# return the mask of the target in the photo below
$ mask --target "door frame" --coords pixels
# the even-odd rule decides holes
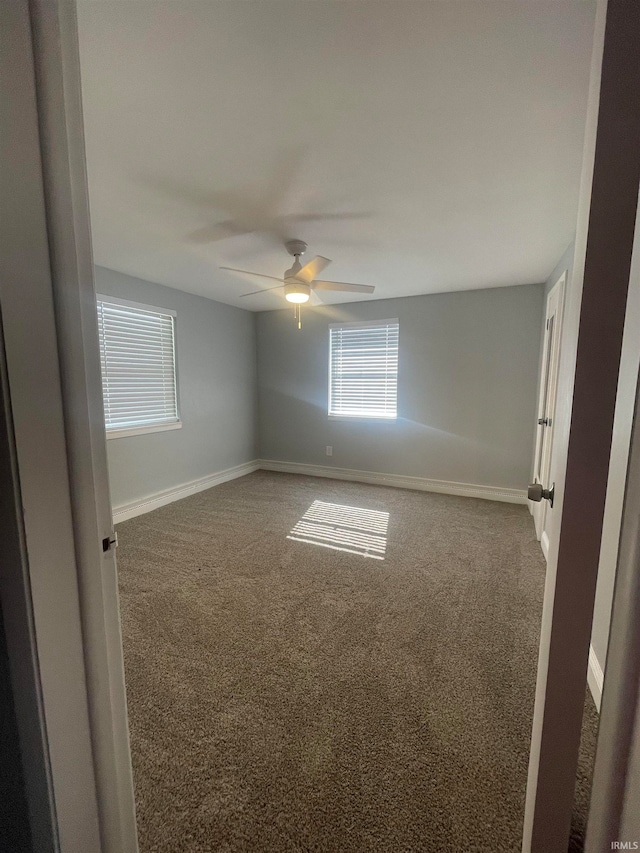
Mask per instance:
[[[33,841],[37,849],[77,853],[100,850],[100,831],[89,711],[91,689],[85,671],[82,617],[69,483],[65,432],[42,169],[30,9],[26,0],[10,0],[0,4],[2,82],[7,112],[2,135],[2,248],[0,252],[0,295],[4,335],[4,425],[9,436],[13,483],[4,479],[0,485],[17,517],[12,538],[18,546],[3,569],[2,588],[3,608],[18,600],[22,606],[9,614],[5,626],[25,779],[42,779],[38,797],[27,787]],[[48,817],[46,824],[33,812],[40,807]]]
[[[0,596],[5,638],[10,667],[11,690],[19,741],[18,751],[22,758],[22,775],[31,843],[41,853],[54,853],[58,848],[54,790],[48,749],[46,725],[38,660],[34,651],[36,643],[22,502],[18,471],[18,462],[11,407],[2,319],[0,313],[0,530]]]
[[[13,690],[19,709],[33,704],[33,694],[41,696],[44,771],[38,765],[35,727],[21,713],[18,720],[25,777],[44,772],[49,788],[39,801],[48,800],[52,828],[46,844],[36,841],[36,849],[76,853],[137,853],[137,842],[114,553],[101,547],[113,529],[108,483],[84,150],[75,0],[8,0],[0,5],[4,74],[11,132],[3,135],[3,200],[12,208],[2,216],[3,244],[0,286],[6,357],[6,388],[11,417],[8,426],[14,435],[17,515],[24,528],[23,562],[13,560],[8,568],[12,588],[17,588],[22,571],[31,612],[20,611],[6,624]],[[37,668],[28,682],[23,661],[25,637]]]
[[[545,306],[545,327],[542,345],[542,358],[537,416],[537,428],[534,461],[533,482],[539,482],[546,488],[550,488],[549,477],[557,396],[557,386],[559,373],[566,283],[568,274],[565,269],[547,295]],[[536,533],[546,559],[548,555],[549,540],[545,530],[545,524],[547,501],[530,502]],[[554,300],[556,304],[554,327],[554,335],[551,348],[548,346],[550,307]],[[551,424],[540,424],[540,419],[551,416]],[[551,387],[553,398],[549,399],[548,392]],[[538,459],[540,459],[540,471],[538,472]]]
[[[640,375],[636,390],[635,411],[631,439],[614,594],[596,758],[593,775],[591,806],[587,832],[586,853],[597,853],[610,849],[613,841],[640,842],[640,814],[638,808],[640,792],[640,621],[637,616],[640,611]],[[634,254],[637,275],[640,270],[640,222],[639,218]]]
[[[551,518],[550,544],[544,598],[523,836],[523,853],[566,853],[570,826],[586,686],[586,679],[614,419],[640,180],[640,15],[638,0],[600,0],[597,8],[582,175],[570,297],[566,303],[551,477],[555,483],[555,498]]]

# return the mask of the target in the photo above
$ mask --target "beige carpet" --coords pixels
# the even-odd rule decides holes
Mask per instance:
[[[192,851],[342,852],[358,851],[459,853],[519,851],[545,566],[528,511],[521,506],[259,471],[118,525],[120,586],[131,735],[141,853]],[[586,813],[596,714],[588,704],[574,834],[577,847]]]

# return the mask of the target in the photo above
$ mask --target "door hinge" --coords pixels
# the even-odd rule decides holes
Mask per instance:
[[[114,550],[118,546],[118,541],[117,532],[112,532],[111,536],[107,537],[102,540],[102,549],[104,553]]]

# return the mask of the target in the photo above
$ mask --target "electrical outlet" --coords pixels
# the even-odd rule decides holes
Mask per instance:
[[[330,457],[333,453],[333,449],[332,446],[326,446],[326,455]]]

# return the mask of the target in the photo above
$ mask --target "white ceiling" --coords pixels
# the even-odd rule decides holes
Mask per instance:
[[[165,2],[131,0],[80,1],[78,13],[92,226],[96,264],[256,311],[282,307],[282,297],[270,293],[240,300],[241,294],[270,283],[219,271],[218,265],[240,266],[277,277],[290,265],[281,238],[294,237],[309,242],[307,259],[317,253],[334,259],[323,277],[377,286],[371,299],[544,281],[572,237],[575,224],[594,12],[594,4],[580,0],[457,1],[405,0],[180,0]],[[324,302],[353,301],[354,295],[322,293]],[[228,220],[254,233],[233,234]]]

